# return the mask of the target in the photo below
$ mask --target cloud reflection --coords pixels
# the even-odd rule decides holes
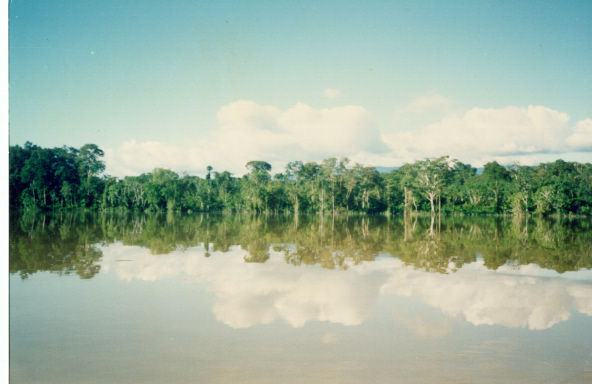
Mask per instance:
[[[326,321],[348,326],[361,324],[368,316],[377,299],[382,295],[391,295],[415,297],[432,307],[438,308],[448,316],[461,317],[473,325],[498,325],[514,328],[522,327],[532,330],[543,330],[568,319],[573,311],[592,316],[592,284],[560,278],[549,277],[549,271],[533,265],[495,271],[488,270],[481,261],[470,264],[451,274],[438,274],[417,270],[405,265],[399,259],[388,257],[379,258],[375,261],[350,266],[347,270],[326,270],[317,265],[295,267],[286,263],[281,253],[270,250],[270,259],[264,263],[245,263],[243,258],[246,252],[238,246],[232,247],[229,252],[211,252],[211,257],[204,257],[206,250],[201,246],[164,255],[152,255],[146,248],[124,246],[117,243],[102,247],[101,271],[115,273],[120,279],[153,281],[170,278],[184,279],[203,283],[216,297],[212,312],[219,321],[233,328],[245,328],[260,324],[268,324],[280,319],[294,327],[301,327],[311,321]],[[428,335],[421,324],[410,328]]]

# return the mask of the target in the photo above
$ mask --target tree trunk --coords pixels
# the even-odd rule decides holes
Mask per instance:
[[[335,195],[333,191],[332,193],[332,214],[334,217],[335,213]]]
[[[496,179],[495,184],[495,192],[494,190],[495,198],[495,212],[498,212],[498,182]]]
[[[404,216],[406,216],[409,214],[410,208],[409,200],[408,195],[408,191],[406,185],[404,188]]]
[[[404,209],[406,210],[408,206],[408,198],[407,187],[404,187]]]
[[[439,193],[438,198],[438,212],[440,216],[441,213],[441,196]]]

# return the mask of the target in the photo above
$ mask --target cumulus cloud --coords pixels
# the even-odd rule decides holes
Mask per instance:
[[[121,176],[136,175],[140,173],[150,171],[155,168],[167,168],[193,170],[190,167],[191,151],[188,147],[182,150],[177,146],[167,144],[156,141],[137,142],[133,139],[122,143],[116,150],[109,148],[105,150],[105,159],[107,166],[107,173],[116,176]]]
[[[425,157],[431,157],[447,154],[474,165],[481,165],[493,159],[506,164],[517,160],[528,163],[540,161],[541,155],[549,153],[559,154],[573,150],[575,137],[581,136],[588,137],[588,127],[583,121],[577,124],[575,129],[569,128],[569,115],[543,106],[530,106],[525,108],[511,107],[495,109],[474,108],[462,113],[451,113],[441,119],[418,130],[385,134],[381,137],[391,147],[391,152],[405,161],[411,161]]]
[[[592,119],[588,118],[577,123],[572,133],[567,137],[566,142],[575,150],[592,151]]]
[[[207,139],[175,146],[154,142],[138,143],[134,141],[125,142],[118,148],[105,151],[108,173],[118,176],[149,171],[155,166],[165,166],[178,171],[204,170],[207,165],[213,165],[216,169],[227,170],[242,175],[245,171],[244,164],[251,160],[265,160],[271,163],[276,169],[281,168],[289,161],[294,160],[312,161],[334,156],[339,157],[348,156],[364,151],[375,153],[382,153],[388,149],[382,140],[378,129],[374,123],[369,112],[361,106],[348,105],[331,108],[316,108],[300,103],[284,110],[271,106],[260,105],[251,101],[241,100],[222,107],[217,113],[218,127]]]
[[[244,262],[245,251],[236,245],[227,252],[212,252],[209,258],[204,257],[205,248],[197,247],[164,255],[153,255],[146,249],[138,247],[126,247],[117,243],[102,247],[101,271],[114,273],[121,279],[151,281],[174,277],[205,284],[215,297],[212,312],[219,321],[233,328],[244,328],[281,320],[294,327],[301,327],[311,321],[324,321],[351,326],[363,323],[381,295],[411,296],[451,317],[461,317],[473,325],[498,325],[514,328],[522,327],[534,330],[546,329],[569,318],[573,310],[592,316],[592,285],[559,277],[556,273],[531,265],[508,271],[489,271],[482,261],[463,266],[458,272],[446,275],[430,273],[414,269],[395,258],[381,258],[373,262],[351,265],[346,271],[326,270],[318,266],[293,266],[286,263],[281,254],[270,249],[271,258],[263,264]],[[399,316],[395,319],[419,337],[444,337],[451,329],[447,322],[434,322],[418,319],[404,320]]]
[[[270,106],[261,106],[251,101],[239,101],[222,108],[218,113],[220,128],[217,134],[217,138],[226,142],[234,137],[240,151],[246,144],[256,149],[261,155],[270,152],[275,156],[286,152],[301,152],[305,155],[337,155],[344,152],[349,153],[365,150],[379,151],[385,148],[380,138],[378,129],[373,125],[369,112],[359,106],[347,106],[317,109],[302,103],[298,103],[284,111]]]
[[[341,91],[337,89],[327,88],[323,91],[323,93],[325,97],[330,99],[334,99],[340,96],[341,95]]]
[[[349,157],[352,161],[375,166],[395,166],[429,157],[448,155],[475,166],[480,166],[493,159],[505,165],[515,162],[527,164],[549,161],[575,153],[585,154],[592,151],[592,119],[586,119],[571,125],[569,115],[543,106],[492,108],[474,108],[464,111],[451,111],[446,109],[452,102],[438,94],[413,100],[403,109],[419,116],[431,116],[428,111],[438,109],[442,112],[429,123],[423,123],[417,129],[405,130],[405,120],[399,120],[400,126],[378,128],[370,112],[361,106],[348,105],[331,108],[315,108],[302,103],[283,109],[246,100],[236,101],[220,108],[217,114],[218,126],[209,136],[200,140],[188,140],[183,144],[173,145],[155,141],[137,142],[133,140],[122,143],[118,148],[104,150],[108,173],[115,176],[134,175],[160,167],[202,175],[207,165],[239,175],[246,173],[244,166],[249,160],[265,160],[271,163],[276,171],[281,171],[287,162],[292,160],[317,161],[330,157]]]

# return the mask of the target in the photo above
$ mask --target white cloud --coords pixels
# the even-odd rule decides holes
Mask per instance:
[[[350,156],[362,151],[380,153],[387,149],[368,111],[362,107],[350,105],[331,108],[314,108],[300,102],[285,110],[270,106],[265,106],[249,101],[241,100],[220,108],[217,115],[219,125],[209,138],[196,142],[188,141],[185,145],[174,146],[156,142],[138,143],[132,140],[124,143],[118,148],[105,150],[108,173],[117,176],[129,175],[149,171],[156,166],[169,168],[179,171],[193,172],[205,169],[208,164],[220,170],[228,170],[239,175],[245,172],[244,164],[251,160],[266,160],[279,170],[289,161],[294,160],[312,161],[334,156],[339,157]]]
[[[577,123],[572,133],[567,137],[566,142],[576,150],[592,151],[592,119],[588,118]]]
[[[519,162],[523,164],[535,164],[542,161],[552,161],[560,156],[569,161],[575,152],[579,160],[592,150],[592,119],[584,119],[571,127],[568,114],[542,106],[508,107],[495,109],[473,108],[463,112],[447,110],[429,123],[425,123],[413,130],[378,129],[369,111],[360,106],[350,105],[328,108],[315,108],[299,102],[286,110],[241,99],[223,107],[217,112],[218,126],[208,137],[175,145],[152,141],[145,142],[127,141],[115,149],[105,149],[107,173],[117,176],[132,175],[150,171],[156,167],[170,168],[178,172],[203,173],[207,165],[211,165],[217,170],[227,170],[239,176],[246,172],[244,165],[251,160],[265,160],[271,163],[275,171],[281,171],[287,162],[292,160],[317,161],[330,157],[348,157],[353,161],[370,165],[395,166],[429,157],[448,155],[475,166],[494,160],[504,164]],[[406,109],[422,116],[431,116],[428,111],[450,105],[450,101],[442,96],[433,95],[413,100]]]
[[[131,140],[122,143],[116,150],[110,149],[105,149],[105,159],[107,166],[107,173],[118,176],[136,175],[140,173],[150,171],[155,168],[171,168],[176,169],[189,165],[188,160],[191,153],[188,149],[180,150],[179,147],[155,141],[139,142]]]
[[[325,321],[349,326],[361,324],[369,315],[375,303],[381,295],[412,296],[452,317],[461,317],[473,325],[498,325],[514,328],[520,327],[536,330],[546,329],[569,318],[573,310],[592,316],[592,286],[586,282],[573,281],[558,277],[557,273],[532,265],[524,266],[511,270],[489,271],[481,261],[463,266],[458,272],[444,275],[416,270],[395,258],[381,258],[373,262],[351,265],[346,271],[326,270],[318,266],[293,266],[285,262],[282,254],[270,250],[271,258],[263,264],[244,262],[243,257],[246,252],[237,246],[225,253],[211,251],[211,258],[204,257],[205,249],[201,246],[171,253],[165,256],[150,254],[149,250],[137,247],[127,247],[117,243],[102,247],[101,271],[112,272],[125,281],[135,279],[150,281],[174,277],[202,283],[216,296],[212,311],[219,321],[233,328],[245,328],[260,324],[268,324],[280,319],[294,327],[301,327],[311,321]],[[404,325],[413,333],[422,337],[442,337],[452,329],[445,323],[406,321],[397,315],[395,320]]]
[[[571,151],[573,146],[568,139],[573,132],[568,123],[570,118],[567,114],[541,106],[530,106],[525,108],[511,107],[496,109],[473,108],[463,113],[453,113],[419,130],[385,134],[381,136],[391,149],[391,154],[396,154],[403,162],[447,154],[462,161],[478,166],[492,160],[508,164],[516,160],[529,163],[537,163],[545,153],[553,153],[557,154]],[[575,130],[585,136],[584,127]]]
[[[341,91],[337,89],[327,88],[323,91],[323,93],[325,97],[330,99],[334,99],[340,96],[341,95]]]

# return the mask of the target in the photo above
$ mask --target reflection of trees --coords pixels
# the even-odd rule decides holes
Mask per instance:
[[[369,218],[364,218],[357,220],[344,220],[332,221],[331,226],[324,225],[322,218],[314,218],[305,221],[293,235],[293,248],[287,247],[284,251],[286,261],[294,265],[309,264],[317,264],[330,269],[347,269],[349,263],[358,264],[364,261],[373,261],[380,251],[380,243],[384,235],[385,227],[377,226],[373,230],[369,230]]]
[[[500,218],[485,217],[477,218],[448,218],[443,221],[439,229],[434,230],[433,223],[426,218],[419,217],[412,222],[409,218],[404,221],[404,238],[388,243],[388,251],[408,264],[427,271],[438,272],[454,271],[466,263],[474,261],[478,255],[482,255],[485,266],[491,269],[496,269],[504,264],[521,265],[533,263],[542,267],[562,272],[592,267],[592,233],[589,222],[573,220],[557,221],[538,220],[529,222],[525,219],[512,221]]]
[[[102,252],[94,245],[102,240],[102,234],[95,221],[83,214],[52,217],[32,215],[20,218],[20,220],[11,220],[10,226],[9,245],[10,273],[18,273],[23,278],[40,271],[49,271],[64,274],[76,273],[82,278],[91,278],[101,270],[98,262],[102,256]]]
[[[405,237],[389,244],[393,248],[389,248],[391,254],[398,257],[407,264],[431,272],[446,273],[449,269],[454,270],[469,262],[475,261],[476,253],[465,248],[462,239],[468,234],[464,227],[459,228],[453,225],[443,230],[434,228],[434,217],[430,217],[429,224],[427,218],[416,218],[412,224],[410,217],[406,217],[403,224]],[[442,228],[440,223],[438,228]]]
[[[525,220],[521,222],[514,222],[515,226],[520,228],[515,231],[528,234],[524,240],[525,235],[521,235],[522,249],[510,256],[510,260],[516,260],[519,264],[534,263],[544,268],[553,269],[560,272],[592,267],[592,231],[589,221],[571,220],[557,221],[540,219],[529,223]]]
[[[249,254],[244,256],[244,261],[249,262],[262,263],[268,260],[270,256],[269,249],[269,245],[264,239],[260,238],[261,239],[256,239],[248,243],[249,244],[245,247]]]
[[[77,214],[12,218],[10,230],[10,271],[25,276],[38,271],[73,272],[84,278],[90,278],[99,271],[98,262],[102,255],[96,244],[119,241],[124,244],[148,248],[154,254],[164,254],[202,245],[209,256],[211,251],[226,252],[234,245],[240,245],[247,253],[244,258],[246,262],[265,262],[270,256],[271,249],[284,254],[286,262],[295,265],[319,265],[325,268],[340,269],[366,261],[372,261],[381,254],[396,256],[407,264],[427,271],[443,273],[453,271],[474,260],[481,255],[487,268],[496,269],[504,264],[519,265],[532,263],[560,272],[592,267],[592,231],[589,221],[573,220],[535,220],[482,217],[449,217],[436,224],[428,217],[389,218],[385,217],[334,217],[329,219],[318,216],[301,216],[297,221],[291,216],[192,215],[146,215],[126,212],[103,214]]]

